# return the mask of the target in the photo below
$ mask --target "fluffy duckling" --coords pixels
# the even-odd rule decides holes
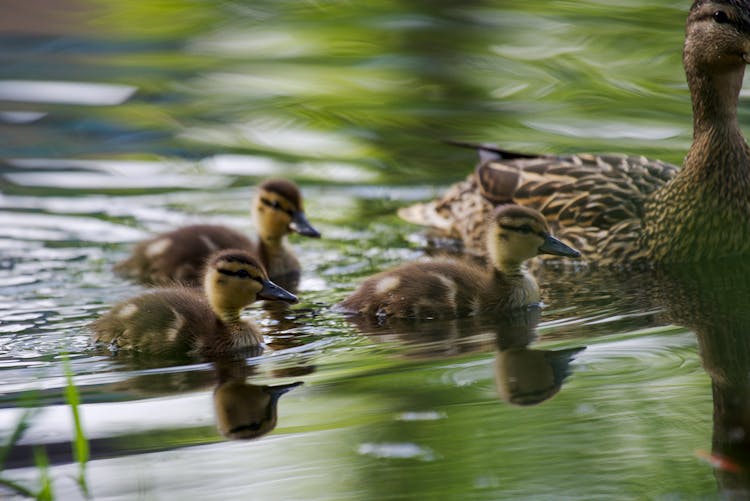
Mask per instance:
[[[352,294],[339,305],[341,310],[383,320],[388,317],[407,318],[452,318],[524,307],[540,301],[539,289],[534,279],[523,267],[523,262],[543,252],[568,257],[579,257],[579,253],[551,236],[547,222],[537,210],[507,204],[496,209],[489,220],[486,245],[490,260],[489,270],[474,263],[445,258],[406,264],[370,277]]]
[[[308,222],[303,209],[302,197],[297,186],[288,180],[272,179],[260,184],[252,204],[252,214],[258,233],[257,238],[251,239],[233,229],[216,225],[192,225],[157,235],[136,245],[130,257],[116,265],[115,270],[122,275],[150,285],[172,285],[176,283],[199,287],[203,272],[204,264],[209,255],[215,251],[230,248],[248,251],[258,258],[272,280],[287,288],[294,289],[299,280],[300,263],[286,243],[286,235],[295,232],[305,236],[317,238],[321,234]]]
[[[297,302],[297,297],[270,281],[261,263],[247,252],[231,249],[213,254],[207,264],[204,279],[205,294],[196,289],[184,287],[156,290],[121,302],[92,324],[93,336],[95,341],[109,344],[113,349],[124,349],[152,353],[199,354],[206,355],[258,347],[262,342],[262,336],[253,321],[240,319],[241,310],[258,299],[277,300],[293,303]]]

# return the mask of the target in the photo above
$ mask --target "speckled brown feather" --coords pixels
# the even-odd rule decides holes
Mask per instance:
[[[405,219],[416,224],[425,224],[438,219],[443,221],[442,229],[445,236],[461,239],[467,251],[479,255],[485,255],[484,237],[485,221],[496,204],[513,203],[538,209],[546,218],[556,236],[565,243],[580,250],[585,260],[602,263],[624,259],[634,259],[640,254],[636,244],[640,235],[639,220],[642,215],[644,199],[677,173],[677,167],[662,162],[622,155],[595,156],[591,155],[572,155],[568,156],[546,156],[529,159],[493,160],[479,164],[474,174],[450,188],[439,200],[407,208],[398,214]],[[552,256],[545,259],[560,259]]]

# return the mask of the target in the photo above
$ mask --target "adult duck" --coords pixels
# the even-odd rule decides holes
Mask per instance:
[[[559,239],[581,250],[584,260],[597,265],[654,265],[679,262],[694,262],[750,253],[750,150],[742,135],[737,118],[737,104],[746,65],[750,60],[750,2],[743,0],[697,0],[691,7],[687,21],[683,61],[692,100],[694,128],[693,142],[681,168],[639,156],[601,155],[538,156],[508,152],[491,146],[478,146],[483,159],[468,179],[455,185],[439,200],[402,209],[398,214],[407,221],[432,227],[441,235],[462,239],[467,250],[484,255],[484,220],[496,204],[513,203],[535,208],[546,217]]]

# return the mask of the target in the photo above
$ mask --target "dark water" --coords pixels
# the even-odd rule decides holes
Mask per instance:
[[[27,406],[34,408],[30,427],[11,453],[2,476],[34,488],[40,484],[31,449],[42,443],[50,460],[54,491],[59,499],[82,499],[69,447],[73,426],[64,397],[64,353],[70,360],[92,457],[85,472],[95,499],[630,499],[745,498],[748,494],[748,340],[748,275],[742,262],[660,273],[541,270],[545,309],[518,318],[361,328],[329,310],[367,274],[424,254],[419,230],[396,219],[396,208],[431,197],[471,171],[474,155],[439,142],[443,139],[493,141],[523,151],[639,153],[679,163],[691,140],[690,104],[679,60],[688,1],[659,5],[641,1],[522,2],[178,2],[12,1],[0,6],[0,430],[5,439]],[[115,302],[142,290],[110,272],[137,239],[198,220],[252,231],[247,213],[253,185],[269,175],[293,178],[302,186],[308,215],[325,238],[292,241],[304,266],[300,304],[282,315],[252,307],[247,313],[263,327],[268,347],[262,356],[242,361],[174,363],[110,356],[92,349],[86,325]],[[226,441],[217,428],[218,384],[243,402],[254,399],[259,387],[304,382],[280,398],[276,429],[255,441]],[[743,96],[740,113],[743,125],[749,121]]]

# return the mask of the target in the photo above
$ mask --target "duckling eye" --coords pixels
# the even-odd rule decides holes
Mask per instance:
[[[714,12],[713,17],[713,18],[717,23],[721,24],[728,23],[729,21],[729,17],[726,12],[719,10]]]
[[[280,210],[286,213],[292,217],[295,211],[284,209],[278,200],[270,200],[266,198],[261,198],[261,202],[265,205],[275,210]]]
[[[260,279],[251,275],[247,270],[243,269],[236,270],[232,270],[221,268],[220,267],[217,271],[221,274],[229,276],[237,277],[242,278],[250,278],[254,280],[260,280]]]
[[[261,198],[261,202],[265,205],[266,205],[274,209],[278,209],[282,207],[278,201],[279,200],[270,200],[266,198]]]
[[[533,229],[528,225],[524,225],[519,227],[515,230],[523,234],[528,234],[533,233]]]

